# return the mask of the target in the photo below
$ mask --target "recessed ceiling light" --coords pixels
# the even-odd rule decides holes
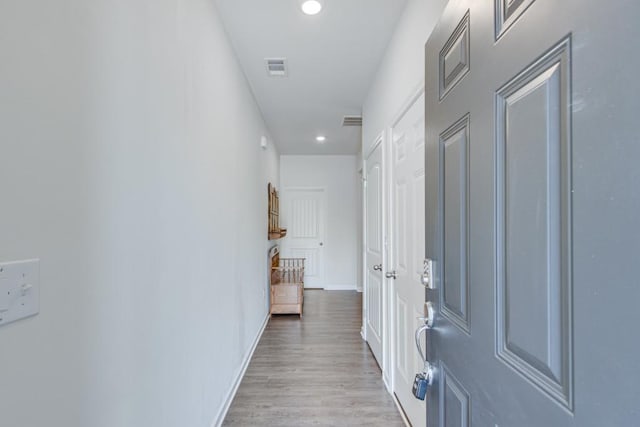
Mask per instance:
[[[326,137],[324,136],[317,136],[316,139],[317,142],[320,143],[324,143],[326,141]]]
[[[307,0],[302,2],[301,7],[303,12],[308,15],[315,15],[319,13],[322,9],[322,3],[318,0]]]

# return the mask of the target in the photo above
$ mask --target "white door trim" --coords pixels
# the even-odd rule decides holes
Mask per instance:
[[[386,130],[382,130],[376,137],[373,144],[369,147],[366,153],[364,154],[363,159],[363,166],[366,166],[366,163],[367,160],[371,155],[377,148],[379,145],[384,143]]]
[[[324,191],[326,195],[327,187],[323,186],[286,186],[288,187],[283,187],[281,191],[283,192],[288,191]]]
[[[393,119],[388,127],[388,132],[398,125],[399,123],[409,110],[413,106],[417,100],[425,91],[425,83],[422,79],[421,82],[415,86],[411,93],[411,95],[407,97],[396,114],[393,117]]]
[[[367,256],[366,252],[367,248],[367,238],[366,234],[367,230],[367,224],[366,220],[367,214],[366,203],[367,199],[366,190],[366,159],[364,156],[360,159],[362,172],[361,179],[361,222],[362,232],[361,236],[362,242],[361,252],[362,266],[362,291],[361,289],[362,297],[362,316],[361,337],[366,343],[367,339],[367,330],[366,326],[367,312],[366,302],[367,292]]]

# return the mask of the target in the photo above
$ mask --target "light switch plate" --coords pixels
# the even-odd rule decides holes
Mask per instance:
[[[39,313],[39,260],[27,260],[7,263],[0,263],[0,326],[28,317],[35,315]]]

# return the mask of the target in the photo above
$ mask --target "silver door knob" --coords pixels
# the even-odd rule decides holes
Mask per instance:
[[[382,264],[378,264],[373,266],[373,270],[378,271],[382,271]]]
[[[422,321],[427,327],[427,329],[432,328],[434,323],[435,317],[435,309],[433,303],[429,301],[425,303],[424,308],[425,313],[424,317],[418,317],[418,320]]]
[[[395,271],[390,271],[385,274],[385,277],[389,279],[397,279],[397,272]]]

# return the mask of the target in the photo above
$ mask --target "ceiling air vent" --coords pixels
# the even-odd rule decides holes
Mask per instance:
[[[286,77],[288,73],[287,70],[287,63],[286,58],[266,58],[265,61],[267,72],[270,77]]]
[[[361,127],[362,125],[362,116],[344,116],[342,125],[345,126],[354,126]]]

